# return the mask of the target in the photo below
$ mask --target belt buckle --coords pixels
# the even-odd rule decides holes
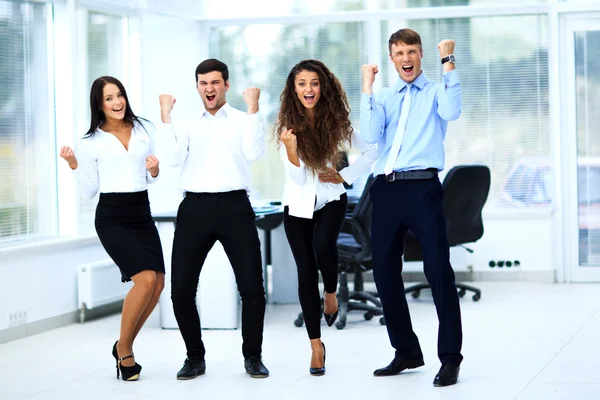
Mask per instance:
[[[385,177],[385,181],[389,183],[392,182],[394,182],[396,177],[396,172],[394,171],[389,174],[384,176]]]

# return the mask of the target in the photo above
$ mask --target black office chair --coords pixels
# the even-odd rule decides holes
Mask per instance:
[[[489,194],[490,184],[490,171],[487,166],[477,165],[454,166],[447,174],[443,182],[444,198],[444,210],[447,226],[447,235],[450,247],[460,246],[472,254],[473,250],[464,245],[475,242],[483,236],[484,230],[482,219],[482,210]],[[409,231],[405,239],[404,262],[423,260],[421,247],[416,237]],[[462,298],[468,290],[474,292],[473,301],[478,301],[481,297],[481,290],[475,287],[457,282],[458,294]],[[419,283],[405,289],[406,293],[412,293],[412,298],[418,298],[421,290],[432,287],[427,283]]]
[[[384,315],[376,292],[368,292],[364,290],[364,281],[363,272],[367,271],[372,269],[371,252],[371,236],[370,238],[372,204],[370,199],[369,190],[374,178],[369,175],[359,200],[346,217],[344,225],[338,238],[339,270],[339,286],[337,295],[339,315],[335,325],[337,329],[343,329],[346,325],[347,316],[348,312],[355,310],[365,311],[364,318],[369,321],[375,316]],[[347,273],[354,273],[354,291],[349,291]],[[303,325],[303,315],[301,312],[293,323],[298,327]],[[382,316],[380,323],[385,324]]]
[[[367,180],[359,201],[346,218],[343,230],[338,239],[339,269],[339,278],[338,301],[339,313],[338,320],[335,325],[337,329],[343,329],[346,325],[348,312],[355,310],[365,311],[364,318],[369,321],[375,316],[383,315],[381,303],[376,292],[369,292],[364,290],[364,281],[363,272],[373,269],[371,255],[371,225],[372,205],[369,190],[375,178],[371,175]],[[353,291],[349,291],[347,273],[354,273],[354,282]],[[385,325],[385,320],[381,317],[379,322]]]

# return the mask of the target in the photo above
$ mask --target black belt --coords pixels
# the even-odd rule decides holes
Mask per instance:
[[[387,182],[393,182],[399,180],[415,180],[432,179],[438,175],[438,171],[434,168],[430,168],[425,170],[417,170],[397,172],[393,172],[387,175],[380,174],[376,177],[383,179]]]
[[[190,191],[185,192],[186,197],[190,196],[198,198],[203,197],[221,197],[234,196],[238,196],[242,195],[247,196],[247,194],[246,190],[240,189],[242,190],[237,190],[225,192],[188,192]]]

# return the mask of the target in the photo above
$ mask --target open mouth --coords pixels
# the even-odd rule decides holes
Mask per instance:
[[[306,103],[311,104],[314,102],[315,96],[313,95],[305,95],[304,98],[306,102]]]
[[[411,66],[406,65],[402,66],[403,71],[408,74],[412,73],[414,69],[414,66]]]
[[[124,109],[124,107],[122,106],[118,108],[114,108],[113,111],[114,112],[118,112],[116,113],[123,111]]]
[[[212,102],[216,97],[216,95],[207,95],[206,98],[209,102]]]

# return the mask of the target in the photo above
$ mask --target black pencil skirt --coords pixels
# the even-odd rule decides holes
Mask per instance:
[[[101,193],[95,215],[95,227],[99,238],[105,250],[121,271],[123,282],[130,281],[133,276],[145,270],[152,270],[158,272],[165,273],[165,269],[161,243],[158,232],[151,215],[147,190],[142,192],[120,193]]]

